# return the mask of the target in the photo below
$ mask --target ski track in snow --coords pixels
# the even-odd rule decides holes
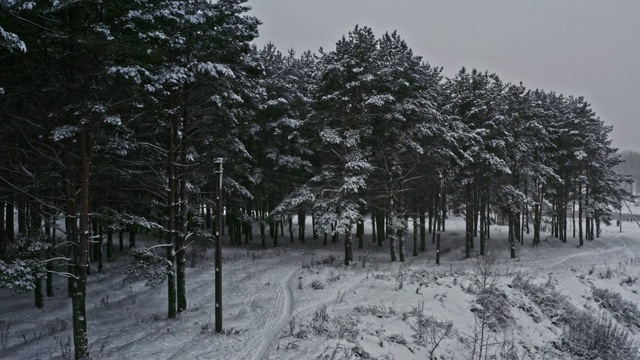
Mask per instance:
[[[606,243],[603,247],[592,250],[589,250],[568,255],[564,255],[560,256],[560,259],[549,263],[549,259],[539,259],[529,262],[525,262],[529,265],[533,265],[538,264],[542,267],[549,268],[555,268],[561,265],[564,265],[572,260],[590,257],[599,257],[604,261],[603,255],[618,252],[623,252],[631,258],[635,258],[635,255],[631,248],[632,247],[630,243],[634,243],[635,241],[626,237],[620,237],[613,241]],[[593,262],[588,263],[593,265]]]
[[[244,342],[242,348],[236,351],[232,359],[236,360],[255,359],[263,359],[273,342],[290,319],[293,313],[294,300],[291,281],[297,270],[293,269],[279,285],[276,293],[276,297],[264,322],[259,323],[261,319],[255,319],[258,330],[252,334],[248,334],[248,340]],[[253,302],[259,298],[257,296],[253,296],[245,300],[245,305],[250,309]]]

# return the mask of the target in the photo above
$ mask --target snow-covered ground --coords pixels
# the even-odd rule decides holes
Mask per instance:
[[[407,237],[407,262],[390,263],[386,245],[381,250],[367,238],[365,250],[355,250],[355,262],[348,267],[342,265],[342,243],[324,248],[321,243],[289,246],[286,235],[280,242],[283,246],[275,249],[253,250],[226,247],[223,251],[223,289],[224,335],[214,333],[214,302],[213,257],[210,251],[187,272],[188,310],[172,321],[166,318],[166,290],[164,285],[153,288],[123,281],[127,257],[123,256],[105,266],[105,272],[89,276],[87,303],[90,351],[93,358],[134,359],[339,359],[351,358],[426,359],[432,354],[439,359],[478,358],[480,347],[488,357],[537,359],[568,358],[561,341],[569,339],[571,322],[584,313],[608,319],[625,327],[636,344],[640,344],[640,317],[635,318],[631,304],[640,304],[640,229],[636,223],[624,222],[622,234],[616,226],[604,227],[602,237],[577,248],[577,239],[570,238],[566,245],[544,233],[541,246],[531,247],[531,234],[517,247],[518,259],[509,259],[506,227],[492,226],[490,246],[493,260],[481,262],[463,257],[464,224],[460,218],[447,221],[447,231],[443,233],[441,267],[434,264],[434,245],[428,242],[428,251],[416,257],[411,256],[412,234]],[[58,277],[55,297],[45,299],[45,309],[33,307],[33,294],[11,295],[6,289],[0,289],[0,359],[73,358],[70,299],[66,297],[66,280]],[[482,279],[495,287],[489,302],[481,302]],[[605,299],[613,298],[629,306],[623,311],[610,305]],[[493,267],[494,272],[481,271]]]

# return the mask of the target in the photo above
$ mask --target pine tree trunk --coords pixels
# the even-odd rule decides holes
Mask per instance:
[[[414,214],[413,219],[413,256],[418,256],[418,216]]]
[[[273,247],[277,247],[278,245],[278,227],[280,222],[278,221],[273,221],[275,222],[271,222],[275,225],[271,228],[273,228]]]
[[[433,233],[435,246],[436,248],[436,265],[440,266],[440,255],[441,249],[440,244],[441,246],[440,226],[439,227],[440,216],[436,215],[434,221],[434,231]],[[436,214],[438,214],[437,210],[437,206],[436,209]]]
[[[305,243],[306,229],[306,216],[305,209],[299,209],[298,212],[298,234],[299,242],[301,243]]]
[[[6,206],[5,221],[6,231],[5,235],[8,242],[14,242],[15,240],[14,217],[14,206],[12,202],[8,201],[7,200]]]
[[[572,217],[573,235],[574,240],[576,237],[576,199],[575,195],[574,195],[572,203]]]
[[[377,208],[376,213],[376,221],[378,241],[378,247],[383,247],[383,245],[385,238],[386,231],[385,230],[385,211]]]
[[[435,211],[437,195],[435,196],[434,196],[431,203],[429,207],[428,218],[429,218],[428,227],[428,233],[430,234],[434,233],[433,228],[434,230],[434,223],[433,225],[434,217],[434,211]],[[435,235],[433,238],[433,243],[435,243]]]
[[[110,225],[107,230],[107,257],[108,261],[111,261],[113,256],[113,229]]]
[[[473,200],[470,185],[467,185],[465,197],[466,201],[465,206],[465,223],[466,227],[465,238],[465,257],[470,259],[471,253],[473,237]]]
[[[537,197],[538,198],[534,206],[534,228],[533,245],[535,246],[539,245],[540,241],[541,221],[542,206],[543,199],[543,195],[544,191],[542,186],[536,184],[536,188],[538,192]]]
[[[390,250],[391,262],[393,262],[397,261],[396,246],[396,241],[394,236],[392,233],[388,235],[387,241],[389,241],[390,246]]]
[[[419,214],[420,222],[420,251],[424,252],[425,250],[426,252],[426,244],[425,223],[425,209],[422,205],[420,208],[420,216]]]
[[[375,243],[376,243],[377,239],[376,230],[376,223],[375,210],[372,210],[370,218],[371,218],[372,237],[372,242]]]
[[[480,202],[479,195],[479,186],[476,186],[476,188],[473,194],[474,203],[473,210],[473,238],[478,237],[478,233],[479,213],[480,209],[479,202]],[[474,241],[472,241],[472,250],[474,247]]]
[[[47,261],[46,266],[46,293],[48,297],[54,297],[53,275],[54,265],[52,261]],[[46,258],[47,260],[51,259],[52,255],[52,251],[56,246],[56,235],[55,228],[52,229],[50,226],[47,226],[46,231],[45,229],[46,234],[49,238],[51,247],[46,253]]]
[[[8,243],[6,236],[5,225],[5,206],[6,206],[4,201],[0,201],[0,257],[4,256]],[[2,197],[2,190],[0,187],[0,197]]]
[[[102,229],[99,223],[98,224],[98,231],[97,246],[98,268],[98,272],[102,272],[103,270],[104,265],[103,260],[103,250],[102,252],[103,246],[103,238]]]
[[[130,225],[129,228],[129,249],[131,249],[136,247],[136,243],[137,229],[135,225]]]
[[[260,229],[261,243],[263,248],[266,248],[266,238],[265,223],[264,219],[261,219],[259,225],[260,225]]]
[[[348,266],[353,259],[353,240],[350,229],[345,234],[345,258],[344,260],[345,266]],[[351,228],[351,226],[348,227]]]
[[[582,185],[583,184],[579,183],[578,188],[579,203],[578,204],[579,207],[578,214],[579,238],[579,246],[583,246],[584,244],[583,226],[582,222],[583,218],[583,210],[584,208],[582,192]]]
[[[486,255],[486,221],[487,223],[486,213],[484,207],[486,206],[484,202],[484,192],[481,192],[479,196],[479,210],[480,220],[479,218],[480,224],[480,255]]]
[[[397,233],[399,249],[398,248],[399,254],[399,258],[400,262],[405,262],[405,240],[401,230],[400,229]]]
[[[186,265],[185,242],[185,237],[187,233],[188,213],[188,199],[186,186],[187,182],[187,167],[183,165],[179,167],[174,167],[178,173],[177,176],[179,176],[177,185],[179,190],[178,197],[178,219],[177,228],[178,232],[174,238],[175,257],[176,269],[176,281],[177,313],[187,310],[186,285]],[[187,164],[187,139],[183,136],[178,146],[180,157],[179,162],[183,164]],[[182,118],[182,133],[187,134],[189,130],[189,115]]]
[[[515,230],[514,222],[515,224],[514,218],[515,214],[511,211],[509,211],[509,234],[508,234],[510,246],[510,256],[512,259],[516,257],[515,238],[514,234]]]
[[[441,231],[441,232],[445,232],[446,231],[445,227],[447,216],[446,201],[447,195],[443,188],[440,201],[441,217],[440,222],[439,220]],[[470,241],[473,241],[473,237],[472,240]]]
[[[171,118],[168,136],[167,157],[167,178],[168,178],[166,218],[167,218],[166,250],[168,265],[170,270],[167,276],[167,291],[168,318],[175,318],[177,315],[177,301],[176,278],[175,273],[176,265],[175,256],[174,239],[177,235],[176,216],[176,198],[177,190],[175,162],[176,150],[176,146],[175,142],[177,129],[177,120]]]
[[[358,247],[359,249],[363,249],[364,247],[364,221],[358,221],[357,226],[356,224],[357,229],[356,231],[356,235],[358,239]]]
[[[288,229],[290,237],[290,243],[293,243],[294,241],[293,221],[293,220],[292,216],[289,216],[288,219]]]
[[[35,306],[41,309],[44,308],[44,299],[42,282],[42,277],[36,277],[34,283],[34,294]]]
[[[26,231],[26,203],[24,200],[23,196],[20,196],[16,206],[17,210],[18,220],[18,234],[20,234],[24,235]]]
[[[312,216],[312,238],[313,240],[317,240],[319,235],[317,231],[316,226],[315,216],[312,212],[311,218]]]
[[[88,130],[84,129],[81,135],[81,177],[80,200],[80,215],[79,244],[76,259],[76,277],[72,301],[72,316],[74,340],[74,348],[76,360],[89,358],[87,323],[86,310],[86,288],[88,261],[89,239],[89,188],[90,166],[90,154],[91,142],[89,136]]]

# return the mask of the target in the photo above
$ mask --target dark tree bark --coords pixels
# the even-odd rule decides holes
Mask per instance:
[[[473,199],[471,190],[470,185],[467,185],[465,190],[466,190],[465,196],[466,200],[465,207],[465,223],[466,227],[465,236],[465,258],[471,258],[471,253],[473,238],[473,220],[474,222],[473,213]]]
[[[74,289],[72,299],[72,312],[75,359],[85,359],[89,358],[88,338],[86,308],[86,286],[88,265],[89,239],[89,188],[91,145],[90,135],[88,130],[84,129],[81,134],[81,175],[80,198],[80,214],[79,243],[77,247],[76,258],[76,276]]]
[[[480,226],[480,255],[486,255],[486,224],[487,220],[485,208],[486,205],[484,199],[484,191],[482,191],[479,196],[479,203],[478,203],[480,219],[479,218],[480,223],[479,228]]]
[[[426,244],[425,223],[425,209],[422,205],[420,208],[420,251],[424,252],[425,250],[426,252]]]
[[[349,230],[345,232],[345,266],[348,266],[353,260],[353,241],[352,234],[350,230],[352,226],[349,226]]]
[[[8,201],[7,200],[6,207],[5,219],[6,233],[6,241],[11,242],[15,241],[14,217],[14,206],[12,202]]]
[[[363,250],[364,246],[364,221],[358,221],[356,227],[356,236],[358,240],[358,248]]]
[[[178,126],[177,119],[172,118],[170,122],[167,147],[167,175],[168,179],[167,198],[167,222],[166,255],[172,271],[170,271],[167,277],[168,299],[167,298],[168,312],[168,318],[175,318],[177,314],[177,300],[176,279],[173,271],[175,268],[175,250],[174,246],[177,229],[176,222],[176,199],[177,189],[175,164],[176,150],[175,140],[177,136]]]
[[[380,209],[375,209],[376,215],[376,220],[377,234],[378,238],[377,239],[378,243],[377,245],[378,247],[382,247],[385,239],[385,233],[386,235],[385,226],[385,211]]]
[[[0,256],[4,256],[8,243],[6,236],[5,225],[5,206],[6,206],[4,201],[0,201]],[[0,196],[2,196],[2,189],[0,189]]]
[[[418,219],[417,215],[414,215],[413,218],[413,256],[418,256]]]
[[[305,243],[306,231],[306,216],[305,209],[302,208],[298,210],[298,234],[299,242],[301,243]]]

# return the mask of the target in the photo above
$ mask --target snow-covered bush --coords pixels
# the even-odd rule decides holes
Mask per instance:
[[[141,280],[145,280],[147,286],[154,286],[160,284],[166,279],[167,275],[173,273],[173,265],[164,257],[156,254],[155,249],[158,247],[139,247],[130,249],[130,254],[133,257],[134,261],[126,267],[125,281],[132,282]]]
[[[355,341],[359,333],[357,321],[352,316],[336,317],[332,318],[328,315],[326,305],[321,305],[315,312],[309,325],[301,325],[301,331],[323,336],[329,339],[344,339],[352,341]]]
[[[635,303],[622,298],[621,294],[605,289],[592,288],[592,291],[594,300],[603,308],[609,311],[619,323],[629,327],[630,326],[640,329],[640,311]]]
[[[43,254],[52,246],[47,241],[46,236],[36,233],[26,233],[28,234],[19,236],[9,249],[7,249],[8,256],[7,261],[0,260],[0,288],[7,288],[11,290],[12,294],[18,294],[34,290],[36,279],[43,277],[46,273],[43,261]]]
[[[34,290],[36,279],[45,275],[45,268],[42,262],[34,259],[20,260],[22,259],[17,259],[9,263],[0,260],[0,288],[8,288],[12,294],[18,294]]]
[[[510,310],[510,306],[506,293],[496,286],[490,286],[483,290],[481,290],[472,306],[471,311],[478,317],[482,317],[487,327],[494,332],[507,326],[513,322],[513,316]]]
[[[561,294],[555,290],[555,284],[551,279],[542,285],[534,284],[531,279],[526,279],[519,275],[512,280],[512,287],[521,291],[531,300],[550,321],[556,325],[567,322],[573,317],[573,313],[577,310],[570,302],[567,297]]]
[[[356,305],[353,310],[354,313],[360,315],[369,315],[374,316],[378,318],[389,318],[397,315],[396,309],[382,305]]]
[[[638,346],[629,332],[622,326],[616,323],[609,317],[604,314],[598,317],[581,311],[564,329],[558,345],[558,349],[564,352],[571,354],[573,359],[620,359],[631,360],[640,359],[640,354],[638,351]]]

